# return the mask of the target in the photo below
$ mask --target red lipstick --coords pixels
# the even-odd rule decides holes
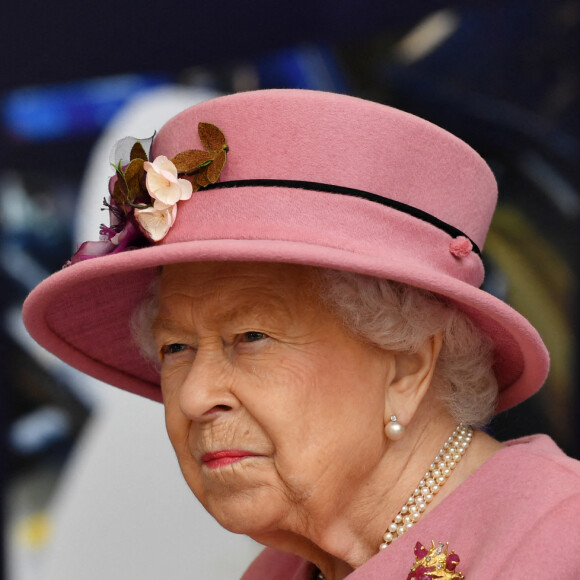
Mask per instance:
[[[205,466],[211,469],[216,469],[236,462],[248,457],[253,457],[257,455],[249,451],[227,449],[229,450],[223,450],[205,453],[202,457],[202,460]]]

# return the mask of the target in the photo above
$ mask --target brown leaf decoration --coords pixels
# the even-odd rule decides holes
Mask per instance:
[[[214,156],[209,151],[195,150],[186,150],[188,151],[181,152],[171,159],[177,169],[178,173],[184,173],[186,174],[191,173],[212,162]]]
[[[130,160],[132,161],[136,159],[140,159],[144,161],[148,161],[148,157],[141,143],[137,140],[131,149],[130,156]]]
[[[144,160],[140,158],[132,160],[125,170],[125,180],[128,192],[127,199],[132,202],[141,196],[142,192],[142,179],[145,173],[143,165],[144,165]]]
[[[207,150],[190,149],[179,153],[170,160],[175,166],[180,177],[187,180],[191,183],[194,192],[217,182],[225,165],[228,148],[224,134],[218,127],[210,123],[199,122],[198,131],[201,142]]]
[[[127,197],[127,188],[123,181],[119,179],[117,179],[114,185],[113,189],[112,196],[115,202],[119,205],[126,203]]]
[[[198,125],[198,132],[201,142],[208,151],[215,152],[219,151],[227,147],[226,143],[226,139],[222,131],[217,126],[210,123],[200,122]]]
[[[119,168],[116,168],[116,180],[113,189],[112,196],[115,202],[120,205],[126,203],[128,196],[128,190],[123,171]]]
[[[206,187],[211,183],[208,178],[207,176],[207,172],[209,168],[203,168],[200,172],[196,174],[195,179],[195,183],[200,187]]]
[[[208,166],[206,174],[207,174],[207,178],[210,183],[216,183],[226,162],[226,151],[222,148],[217,154],[213,162]]]

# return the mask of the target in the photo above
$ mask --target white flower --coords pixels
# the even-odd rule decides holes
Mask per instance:
[[[142,209],[134,208],[134,215],[141,229],[149,240],[156,242],[164,238],[175,221],[177,210],[177,205],[172,205],[160,209],[152,206]]]
[[[174,164],[166,156],[159,156],[152,162],[145,162],[143,166],[147,173],[146,178],[146,186],[150,195],[154,200],[154,207],[159,210],[174,206],[178,201],[190,199],[192,194],[192,184],[187,180],[178,178],[178,173]]]

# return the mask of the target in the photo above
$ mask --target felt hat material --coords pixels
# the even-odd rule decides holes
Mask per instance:
[[[154,138],[150,159],[201,147],[197,129],[199,122],[213,123],[224,132],[230,150],[218,183],[180,203],[176,220],[166,237],[153,246],[82,261],[54,274],[34,289],[25,302],[23,316],[30,333],[40,344],[70,364],[106,382],[156,400],[161,400],[158,371],[141,356],[130,335],[129,318],[164,264],[197,261],[255,261],[295,263],[347,270],[405,282],[450,298],[496,341],[495,369],[500,388],[498,411],[511,407],[533,394],[542,385],[548,370],[548,354],[537,332],[522,316],[500,300],[479,289],[485,275],[480,255],[496,203],[497,189],[492,173],[480,156],[461,140],[425,120],[386,106],[343,95],[297,90],[270,90],[238,94],[207,101],[182,112],[163,126]]]

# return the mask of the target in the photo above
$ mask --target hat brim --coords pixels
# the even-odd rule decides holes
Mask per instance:
[[[350,271],[403,282],[431,291],[448,298],[464,310],[495,341],[495,370],[499,385],[498,412],[512,407],[535,393],[545,381],[549,364],[548,354],[538,333],[525,318],[502,301],[470,284],[431,268],[421,259],[414,260],[393,250],[380,255],[297,241],[265,239],[209,239],[165,244],[87,260],[58,272],[40,284],[25,301],[23,312],[24,322],[33,338],[64,361],[92,376],[110,384],[157,401],[161,401],[158,372],[154,364],[144,361],[132,339],[129,322],[133,311],[146,294],[148,288],[164,264],[206,261],[239,261],[291,263]]]

